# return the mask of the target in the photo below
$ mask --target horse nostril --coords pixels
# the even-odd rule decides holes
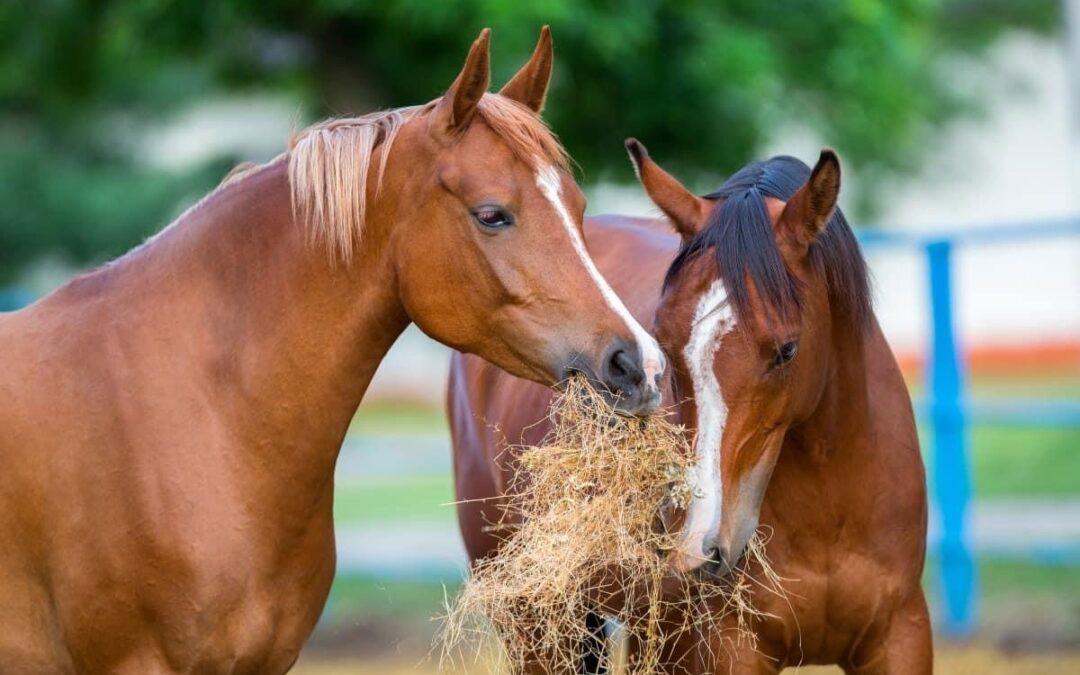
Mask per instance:
[[[639,359],[634,352],[618,344],[610,353],[604,364],[604,370],[603,374],[606,385],[615,393],[630,394],[635,389],[641,386],[644,379],[644,371]]]
[[[626,351],[620,349],[613,354],[610,360],[609,369],[609,375],[616,380],[629,379],[635,367],[631,358]]]
[[[616,339],[602,355],[597,379],[604,388],[616,410],[624,414],[639,415],[648,413],[656,409],[660,402],[659,388],[651,385],[648,381],[642,357],[636,345],[629,344],[622,339]]]

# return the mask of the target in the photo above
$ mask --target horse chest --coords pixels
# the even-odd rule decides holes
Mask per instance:
[[[835,547],[810,556],[804,552],[796,558],[781,553],[774,562],[778,574],[785,579],[782,596],[759,593],[755,599],[757,607],[770,616],[760,624],[757,631],[763,643],[763,652],[793,663],[841,663],[865,635],[875,633],[888,625],[896,609],[919,583],[902,569],[868,551]]]
[[[78,672],[141,672],[278,673],[288,669],[316,623],[324,605],[334,573],[333,535],[329,524],[316,521],[298,535],[271,539],[262,527],[219,515],[216,524],[198,519],[166,523],[157,521],[121,540],[109,537],[68,550],[81,564],[66,564],[52,581],[57,610],[58,633],[67,637],[56,651],[70,653]]]
[[[279,673],[284,673],[294,661],[316,621],[325,599],[325,592],[299,593],[284,579],[270,587],[261,583],[237,584],[231,598],[219,593],[211,595],[196,591],[197,583],[171,594],[160,594],[153,598],[142,598],[139,612],[115,611],[96,615],[92,627],[83,621],[65,622],[65,631],[73,638],[62,648],[70,653],[78,672],[130,672]]]

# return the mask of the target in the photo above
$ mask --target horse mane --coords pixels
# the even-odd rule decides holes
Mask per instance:
[[[254,162],[249,161],[245,161],[238,164],[228,171],[228,172],[222,179],[216,189],[226,186],[233,182],[238,181],[250,174],[262,168],[262,166]]]
[[[712,248],[718,267],[737,315],[742,319],[750,315],[749,286],[754,285],[764,305],[778,316],[790,316],[801,306],[800,284],[787,268],[778,249],[764,200],[767,196],[787,202],[810,177],[810,167],[791,156],[777,156],[768,160],[749,164],[732,176],[716,191],[704,197],[722,201],[714,207],[706,226],[679,251],[667,272],[664,283],[665,289],[690,260]],[[841,210],[837,208],[824,230],[810,245],[808,253],[811,264],[826,280],[831,306],[856,327],[865,328],[873,312],[868,270],[855,236]]]
[[[288,169],[294,216],[307,224],[312,239],[325,243],[334,259],[346,261],[351,257],[362,233],[367,207],[367,190],[373,156],[380,147],[376,170],[375,196],[381,190],[386,161],[398,132],[408,121],[431,112],[437,103],[437,99],[424,105],[392,109],[355,117],[329,119],[309,127],[290,139]],[[526,107],[506,97],[488,93],[481,98],[477,108],[478,118],[506,143],[513,154],[534,170],[545,164],[568,168],[569,162],[566,151],[540,117]]]

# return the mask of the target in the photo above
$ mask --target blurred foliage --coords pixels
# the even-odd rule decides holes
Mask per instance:
[[[13,277],[26,262],[53,251],[81,263],[117,254],[163,224],[179,205],[213,186],[231,159],[179,173],[147,168],[133,157],[134,131],[203,99],[246,89],[281,91],[300,100],[311,117],[417,103],[435,97],[453,79],[471,40],[484,25],[493,27],[493,65],[496,84],[509,77],[531,50],[540,24],[551,23],[556,42],[556,73],[546,115],[582,168],[584,179],[630,179],[620,142],[629,134],[641,138],[661,160],[695,184],[731,171],[754,157],[774,129],[785,123],[807,124],[840,150],[864,187],[858,201],[863,215],[870,212],[880,177],[916,168],[944,124],[978,105],[945,85],[942,69],[949,55],[979,53],[1007,29],[1058,30],[1060,8],[1058,0],[798,0],[782,3],[753,0],[537,0],[380,1],[376,0],[112,0],[40,0],[0,4],[0,280]]]

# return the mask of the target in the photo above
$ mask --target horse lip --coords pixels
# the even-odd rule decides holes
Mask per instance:
[[[741,554],[734,562],[730,562],[725,556],[720,555],[712,559],[707,561],[692,572],[701,580],[718,583],[730,580],[737,568],[742,558]]]
[[[559,384],[563,384],[576,375],[584,376],[594,388],[612,408],[616,413],[626,416],[639,416],[649,414],[658,408],[662,400],[662,396],[659,387],[650,387],[644,396],[638,391],[632,396],[628,397],[613,391],[597,377],[594,371],[584,358],[576,357],[562,369],[562,378]]]
[[[628,397],[611,391],[606,387],[602,387],[603,395],[613,407],[617,413],[628,416],[646,416],[656,411],[662,403],[662,393],[659,387],[655,386],[644,388],[637,388],[633,395]]]

